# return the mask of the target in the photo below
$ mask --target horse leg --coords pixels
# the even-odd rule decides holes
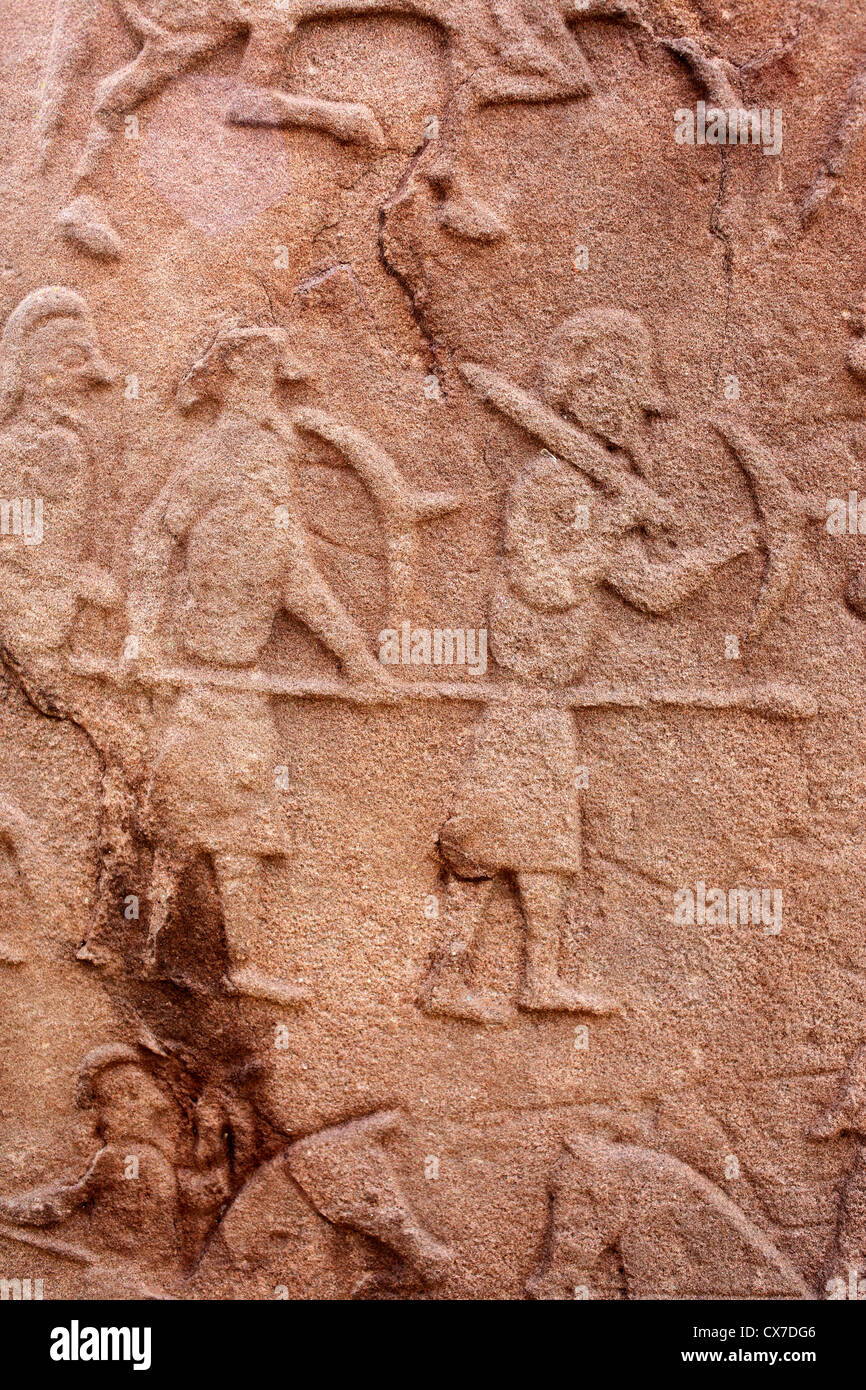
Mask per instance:
[[[373,112],[364,104],[328,100],[282,91],[278,86],[287,47],[296,29],[297,15],[283,15],[280,21],[261,23],[251,30],[240,73],[240,85],[226,112],[226,120],[232,124],[277,127],[305,127],[320,130],[343,142],[357,144],[373,150],[383,149],[385,142],[384,134]]]
[[[74,175],[73,202],[58,215],[58,223],[67,237],[96,256],[119,256],[121,249],[120,240],[96,198],[82,191],[96,180],[107,160],[116,132],[126,116],[149,97],[155,94],[218,46],[226,36],[225,32],[216,33],[168,34],[147,38],[136,58],[100,83],[97,89],[90,128],[84,150]]]
[[[578,61],[553,65],[541,73],[514,72],[504,68],[487,68],[479,70],[455,92],[448,107],[435,157],[427,173],[428,182],[444,196],[439,212],[439,223],[453,234],[481,241],[493,241],[502,237],[506,229],[502,222],[490,208],[462,192],[460,170],[470,122],[486,107],[501,104],[559,101],[588,96],[594,89],[591,74],[578,49]]]
[[[463,153],[467,143],[467,132],[471,122],[485,104],[479,95],[477,78],[481,75],[476,74],[453,92],[441,124],[433,159],[426,172],[427,180],[441,199],[438,211],[439,224],[454,235],[481,242],[495,242],[506,234],[506,226],[491,208],[463,191],[461,167]]]
[[[100,83],[97,89],[93,115],[94,123],[77,171],[77,182],[94,177],[105,146],[126,117],[145,100],[161,91],[170,81],[180,76],[218,47],[230,34],[222,27],[218,33],[167,34],[147,39],[136,58]]]

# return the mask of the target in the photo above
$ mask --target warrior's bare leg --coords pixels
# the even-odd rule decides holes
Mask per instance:
[[[76,954],[78,959],[94,965],[103,965],[109,962],[111,933],[116,922],[118,885],[136,880],[137,858],[130,825],[129,792],[123,772],[112,759],[107,757],[102,782],[103,804],[99,840],[100,866],[92,918],[85,939]]]
[[[309,997],[308,992],[302,987],[269,974],[265,967],[274,944],[272,924],[267,915],[261,860],[254,855],[215,855],[214,863],[223,915],[223,920],[229,956],[229,972],[224,983],[229,992],[288,1006],[303,1004]]]
[[[158,966],[159,938],[168,923],[175,906],[183,867],[183,863],[175,853],[158,847],[154,852],[149,888],[148,917],[148,935],[145,947],[145,968],[149,974],[157,974]]]
[[[431,1014],[461,1018],[480,1023],[502,1023],[508,1018],[508,1008],[502,999],[489,991],[471,987],[470,982],[474,946],[496,880],[491,877],[470,882],[451,876],[445,890],[443,939],[429,967],[418,996],[419,1007]]]
[[[524,977],[518,1001],[522,1009],[582,1012],[602,1014],[614,1011],[615,1005],[598,994],[573,988],[563,981],[560,974],[561,931],[566,903],[573,885],[573,876],[553,873],[519,873],[518,886],[525,924],[525,960]]]

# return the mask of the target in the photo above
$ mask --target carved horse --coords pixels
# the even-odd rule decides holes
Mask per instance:
[[[60,0],[45,77],[39,125],[41,159],[44,164],[61,124],[71,86],[86,55],[94,50],[96,29],[104,7],[113,6],[140,46],[134,58],[98,83],[83,153],[74,174],[73,201],[57,218],[66,235],[95,255],[119,255],[121,242],[94,196],[117,130],[139,105],[232,40],[246,40],[237,89],[225,114],[229,123],[318,129],[337,139],[374,150],[385,146],[383,130],[370,107],[346,100],[332,101],[279,88],[286,54],[300,25],[307,22],[379,15],[400,16],[431,22],[445,32],[450,70],[450,91],[426,177],[440,198],[439,222],[454,234],[492,241],[504,231],[492,210],[465,195],[460,185],[459,166],[471,118],[484,107],[502,103],[559,101],[587,96],[595,89],[589,66],[568,25],[580,17],[623,18],[629,9],[617,0],[448,0]]]

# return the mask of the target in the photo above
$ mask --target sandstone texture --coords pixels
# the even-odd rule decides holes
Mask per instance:
[[[864,685],[866,674],[866,12],[852,0],[2,0],[0,46],[0,1290],[50,1299],[821,1299],[866,1296],[866,1033]]]

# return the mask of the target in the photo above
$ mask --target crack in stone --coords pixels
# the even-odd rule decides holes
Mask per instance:
[[[386,273],[396,281],[406,299],[411,316],[421,337],[430,362],[440,376],[440,363],[441,345],[433,333],[417,300],[415,288],[409,278],[390,257],[386,243],[388,214],[408,187],[412,177],[427,147],[426,138],[414,151],[398,183],[379,210],[377,243],[379,261]]]

